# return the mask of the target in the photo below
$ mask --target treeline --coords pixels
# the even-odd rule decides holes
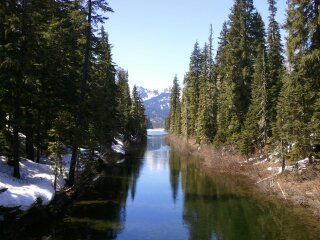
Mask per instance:
[[[1,0],[0,6],[0,153],[7,156],[10,163],[14,165],[14,176],[19,178],[19,160],[21,156],[39,162],[41,155],[51,150],[56,151],[61,151],[62,146],[72,148],[72,158],[70,166],[69,183],[73,185],[75,168],[78,158],[80,147],[103,152],[109,151],[115,136],[122,133],[127,141],[144,140],[146,133],[146,122],[142,102],[135,87],[130,97],[127,72],[121,69],[117,69],[112,60],[112,48],[108,40],[108,35],[102,26],[107,19],[106,13],[113,11],[105,0],[78,0],[74,1],[62,0],[58,1],[50,0]]]
[[[287,59],[284,58],[284,48],[282,44],[279,24],[275,18],[277,9],[275,0],[269,0],[269,19],[267,30],[260,14],[255,9],[252,0],[235,0],[228,21],[223,24],[216,56],[212,58],[212,29],[208,43],[201,49],[198,43],[194,44],[194,49],[191,55],[189,69],[184,78],[184,88],[180,97],[180,87],[176,78],[173,83],[171,102],[171,110],[167,123],[167,127],[171,132],[186,138],[194,138],[199,143],[213,143],[218,146],[229,146],[236,147],[242,154],[247,155],[259,151],[267,156],[275,149],[285,159],[295,161],[302,158],[314,156],[314,147],[320,145],[320,18],[319,14],[320,4],[319,0],[288,1],[287,12],[287,18],[284,26],[287,31],[286,44]]]

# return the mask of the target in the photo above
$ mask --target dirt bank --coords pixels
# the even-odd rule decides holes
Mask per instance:
[[[273,161],[267,161],[259,158],[259,157],[248,159],[245,158],[236,153],[236,151],[215,148],[213,145],[203,145],[199,146],[194,140],[186,140],[172,135],[168,135],[167,139],[172,147],[177,151],[183,154],[188,154],[199,157],[203,160],[202,165],[205,170],[228,174],[245,176],[247,177],[262,190],[281,199],[289,204],[293,204],[302,206],[312,211],[315,216],[320,220],[320,166],[319,162],[308,165],[306,169],[302,171],[287,171],[283,174],[276,170],[280,168],[280,163],[276,163]]]

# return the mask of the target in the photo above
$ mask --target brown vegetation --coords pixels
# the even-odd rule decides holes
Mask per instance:
[[[175,150],[183,154],[186,154],[198,157],[202,159],[202,165],[205,170],[235,175],[239,175],[247,177],[263,191],[267,192],[289,203],[291,203],[305,207],[309,209],[320,219],[320,167],[319,163],[315,163],[302,172],[288,172],[281,174],[268,170],[269,167],[275,168],[279,167],[276,163],[269,161],[263,161],[259,162],[253,159],[247,159],[236,152],[235,150],[223,148],[219,149],[210,144],[198,145],[195,140],[189,139],[188,141],[179,137],[171,135],[166,137]]]

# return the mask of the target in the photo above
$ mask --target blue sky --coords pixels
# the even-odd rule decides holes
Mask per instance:
[[[234,1],[230,0],[164,0],[160,1],[152,0],[109,0],[109,4],[113,9],[115,13],[109,14],[109,19],[104,26],[109,33],[110,42],[113,46],[113,58],[115,63],[119,66],[129,71],[129,82],[131,86],[136,85],[154,89],[158,89],[171,86],[174,75],[177,74],[180,81],[182,81],[184,74],[188,70],[189,58],[195,41],[199,42],[201,46],[208,40],[210,23],[213,25],[214,37],[214,53],[217,48],[217,41],[223,22],[227,19]],[[267,0],[255,0],[255,6],[262,15],[267,25],[268,9]],[[285,17],[286,0],[278,0],[278,9],[277,20],[282,24]]]

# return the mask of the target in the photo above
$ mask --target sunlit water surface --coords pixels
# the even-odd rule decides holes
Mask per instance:
[[[265,239],[270,240],[277,239],[295,239],[299,240],[310,239],[320,239],[320,232],[309,219],[309,215],[301,214],[297,211],[290,210],[281,204],[265,200],[261,193],[257,192],[249,187],[246,181],[233,177],[209,174],[199,168],[199,159],[193,159],[181,156],[169,148],[163,135],[156,136],[149,136],[146,148],[128,157],[125,162],[111,168],[106,168],[102,176],[97,182],[95,188],[90,190],[87,195],[75,203],[67,213],[65,218],[51,226],[43,229],[42,236],[51,236],[51,239],[88,239],[101,240],[108,239],[131,240],[163,239],[167,240],[190,239],[200,240],[204,239]]]

